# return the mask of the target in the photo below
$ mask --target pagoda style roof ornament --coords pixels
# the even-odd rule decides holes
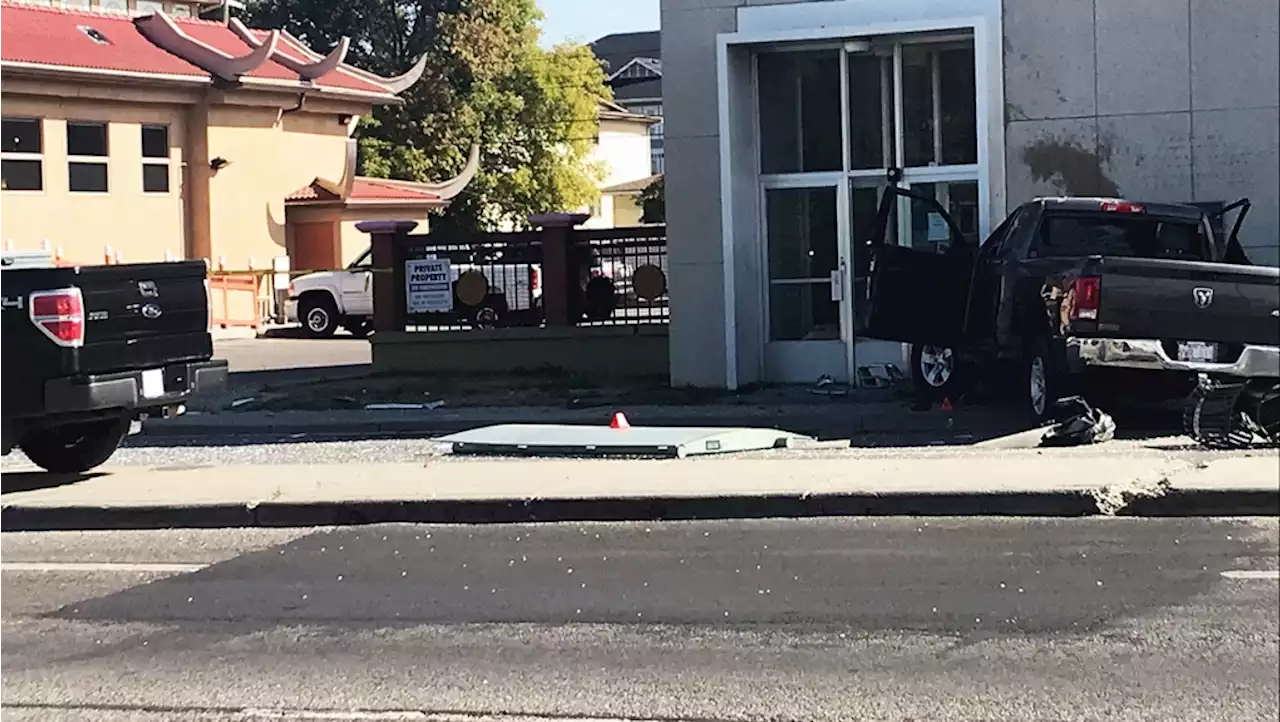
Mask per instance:
[[[307,52],[309,62],[301,61],[282,52],[278,49],[270,55],[272,60],[294,71],[307,80],[314,80],[339,68],[344,62],[350,47],[350,38],[344,36],[327,56],[320,57],[294,39],[299,48]],[[265,42],[237,18],[231,18],[229,27],[245,44],[257,48]]]
[[[276,51],[280,40],[278,31],[271,30],[255,49],[244,56],[233,57],[188,35],[164,12],[158,11],[150,15],[135,19],[134,24],[138,31],[151,42],[176,56],[180,57],[223,80],[234,82],[241,76],[249,73],[266,63]]]

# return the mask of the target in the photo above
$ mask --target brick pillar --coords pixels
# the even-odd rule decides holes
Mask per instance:
[[[571,277],[569,256],[573,243],[573,228],[586,221],[590,216],[582,213],[549,213],[529,216],[528,221],[541,230],[541,240],[542,254],[541,271],[543,286],[542,300],[546,324],[550,326],[571,326],[576,324],[577,319],[569,319],[570,284],[577,284],[577,277]]]
[[[373,308],[374,312],[373,327],[375,331],[404,331],[406,306],[403,272],[403,248],[408,235],[418,224],[413,221],[364,221],[356,224],[358,230],[370,235],[372,252],[371,263],[373,270]]]

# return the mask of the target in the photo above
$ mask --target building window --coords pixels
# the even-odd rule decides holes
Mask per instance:
[[[758,56],[758,114],[760,134],[760,169],[762,174],[826,171],[842,170],[842,133],[840,51],[765,52]]]
[[[40,119],[22,118],[3,118],[2,127],[3,141],[0,156],[0,186],[5,190],[39,191],[43,189],[42,125]]]
[[[156,0],[135,0],[134,5],[134,16],[144,16],[151,15],[164,10],[163,3]]]
[[[99,122],[84,122],[68,121],[67,126],[67,142],[69,190],[73,192],[100,192],[104,193],[108,191],[108,149],[107,124]]]
[[[90,6],[90,0],[61,0],[60,4],[64,7],[73,8],[88,9]]]
[[[127,13],[129,9],[128,4],[128,0],[97,0],[97,8],[103,11]]]
[[[176,3],[172,5],[170,14],[175,17],[192,17],[192,11],[190,5],[183,3]]]
[[[169,128],[165,125],[145,125],[141,126],[143,189],[147,193],[167,193],[170,189],[170,161]]]

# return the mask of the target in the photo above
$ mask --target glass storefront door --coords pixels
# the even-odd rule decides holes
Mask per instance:
[[[838,381],[848,381],[847,337],[850,326],[849,259],[843,199],[838,184],[821,186],[774,186],[763,189],[764,229],[767,252],[767,341],[765,359],[767,375],[771,380],[790,383],[811,382],[824,375]]]
[[[762,227],[767,262],[765,379],[777,382],[812,382],[821,376],[853,381],[871,374],[883,379],[887,362],[906,372],[902,345],[859,337],[856,308],[865,298],[869,259],[866,246],[875,234],[879,201],[889,184],[936,198],[968,235],[979,236],[985,220],[980,197],[973,37],[933,34],[849,39],[825,46],[774,47],[756,54],[756,75]],[[896,237],[923,244],[942,232],[903,209]]]

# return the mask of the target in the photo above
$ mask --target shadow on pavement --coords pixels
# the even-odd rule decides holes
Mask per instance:
[[[748,521],[522,524],[469,527],[394,525],[339,528],[238,557],[195,572],[161,579],[106,596],[69,603],[51,616],[68,620],[138,622],[164,619],[178,639],[187,625],[212,633],[208,620],[236,620],[235,636],[291,625],[481,624],[485,623],[734,625],[785,624],[799,628],[838,625],[851,631],[916,630],[943,633],[1086,633],[1184,602],[1209,589],[1221,572],[1254,552],[1246,536],[1214,524],[1024,519],[997,524],[941,518]],[[150,637],[149,654],[162,654],[163,635]],[[125,644],[142,646],[147,634]]]
[[[18,493],[60,487],[85,481],[105,475],[103,472],[93,472],[68,474],[39,471],[4,472],[1,482],[3,494]]]

